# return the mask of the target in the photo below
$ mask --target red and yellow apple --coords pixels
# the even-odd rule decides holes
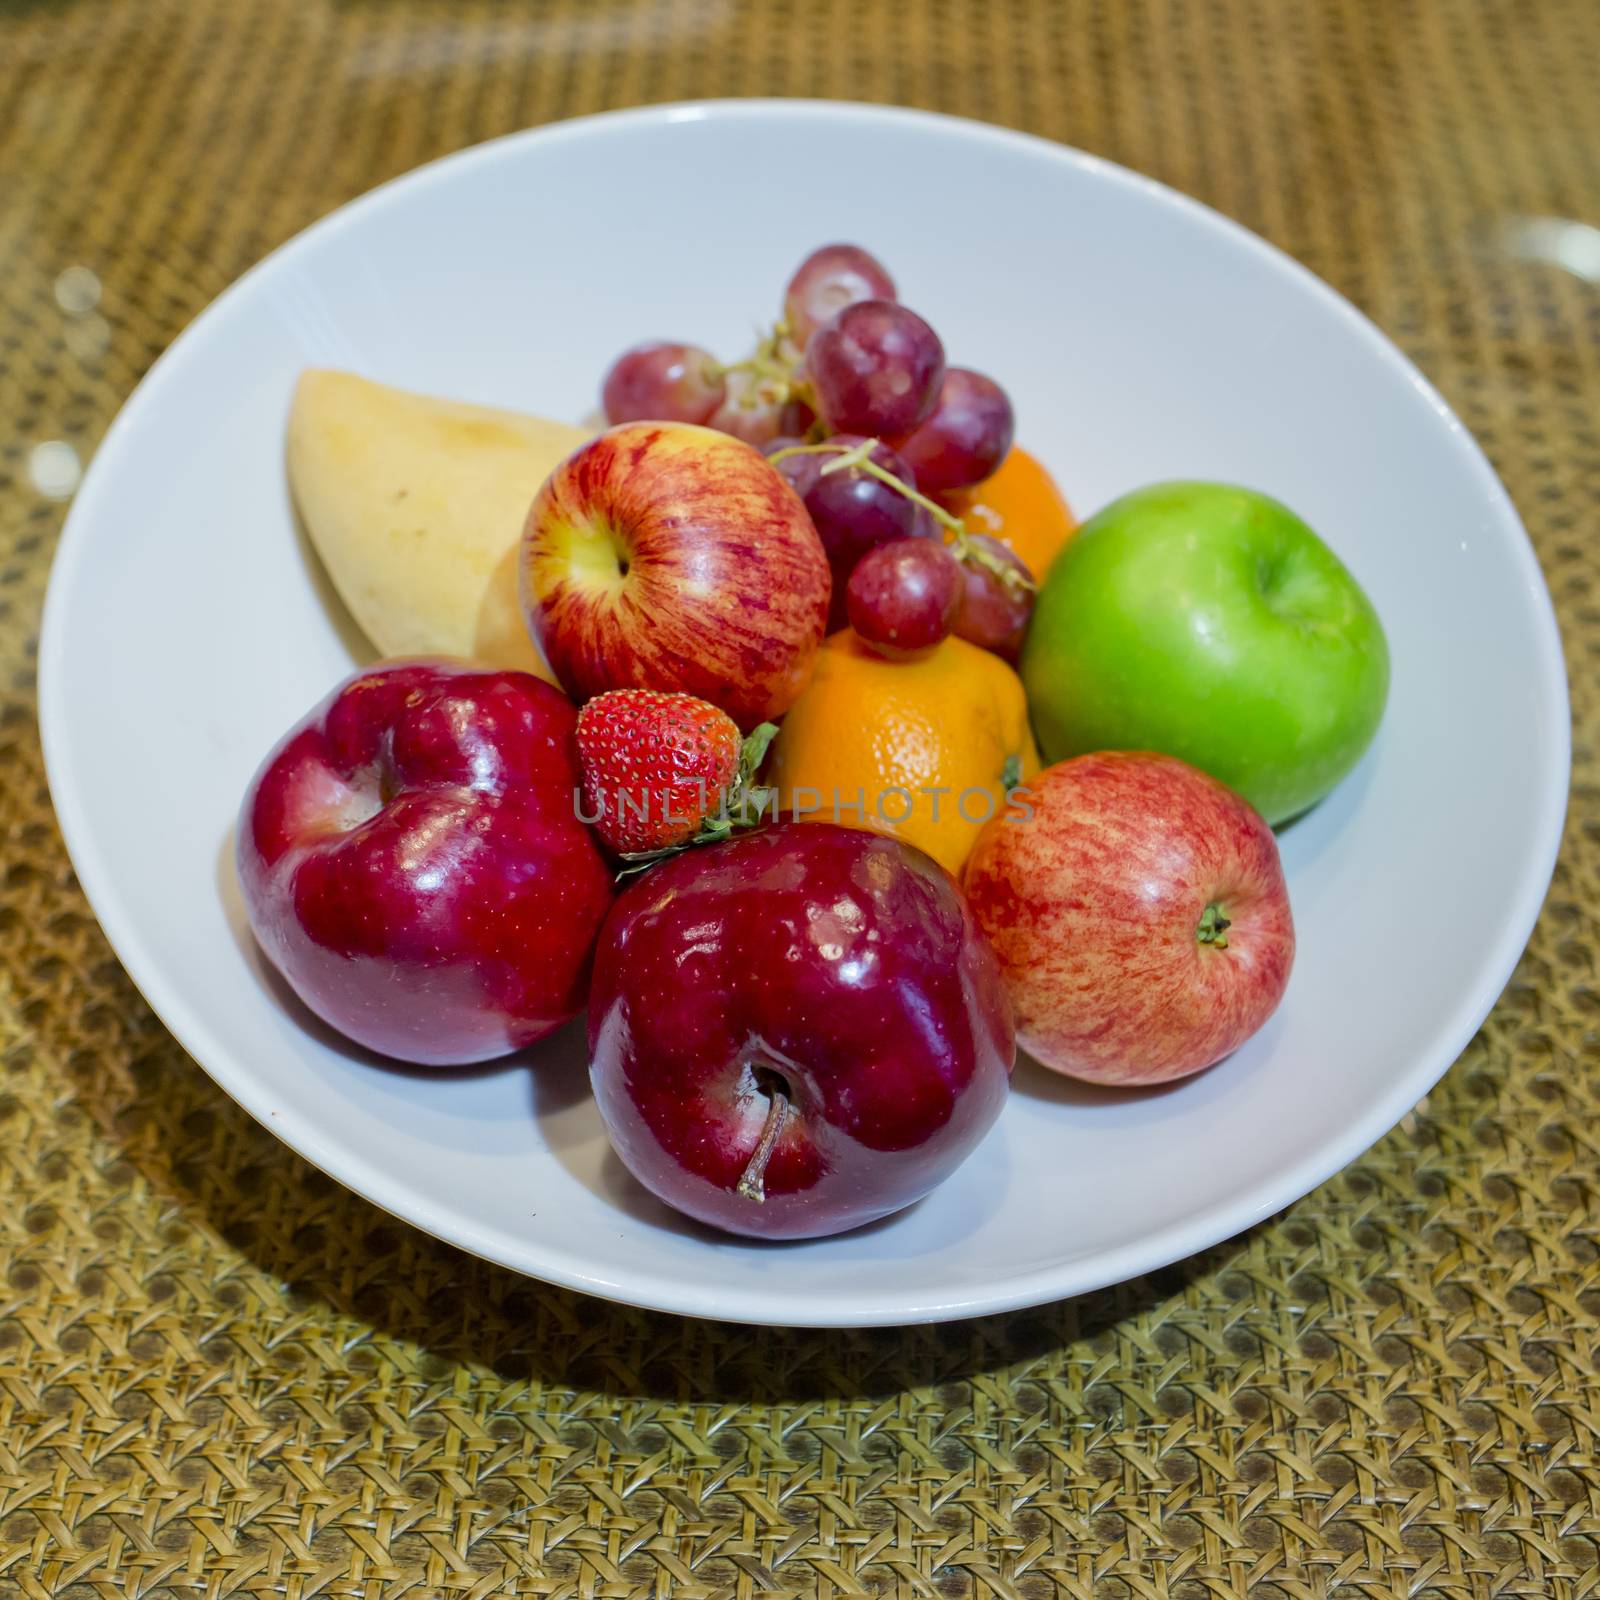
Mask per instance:
[[[1029,781],[1020,805],[986,825],[965,867],[964,884],[974,916],[995,947],[1015,1011],[1019,1042],[1041,1063],[1070,1076],[1106,1084],[1143,1085],[1172,1081],[1212,1065],[1244,1043],[1276,1009],[1289,979],[1296,939],[1274,834],[1256,811],[1223,784],[1174,758],[1147,752],[1088,754],[1056,765]]]
[[[579,702],[611,689],[638,687],[691,693],[724,709],[744,728],[781,716],[806,685],[825,630],[831,592],[828,560],[805,507],[781,474],[752,446],[719,431],[684,423],[635,422],[619,425],[583,445],[558,466],[540,489],[526,519],[521,556],[521,595],[529,628],[562,685]]]

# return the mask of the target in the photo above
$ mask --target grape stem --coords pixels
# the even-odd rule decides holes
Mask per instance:
[[[820,468],[820,476],[854,468],[859,469],[894,489],[911,502],[927,511],[949,534],[957,559],[987,570],[1014,594],[1032,593],[1037,586],[1030,577],[976,542],[962,520],[871,458],[872,453],[883,442],[875,438],[866,438],[851,446],[829,441],[816,444],[788,446],[767,458],[775,464],[787,457],[804,454],[831,454],[834,458]]]
[[[756,347],[749,356],[737,362],[715,365],[712,370],[719,379],[738,372],[749,373],[755,381],[738,402],[743,409],[755,409],[765,403],[781,404],[794,397],[805,398],[807,390],[799,374],[800,356],[786,357],[783,350],[789,334],[788,324],[780,318],[767,333],[758,333]]]

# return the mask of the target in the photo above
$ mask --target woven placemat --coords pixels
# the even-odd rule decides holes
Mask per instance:
[[[0,0],[0,1596],[492,1600],[502,1596],[1059,1595],[1080,1599],[1583,1596],[1600,1592],[1597,1163],[1600,649],[1600,289],[1536,255],[1586,238],[1515,218],[1600,219],[1600,10],[1592,0],[900,0],[518,1],[406,5],[367,0]],[[324,1179],[252,1123],[177,1049],[124,977],[76,887],[51,817],[34,721],[33,658],[48,562],[74,473],[141,372],[192,315],[266,250],[348,197],[434,154],[524,125],[627,102],[759,92],[907,101],[1021,126],[1107,155],[1198,195],[1283,245],[1363,305],[1434,377],[1496,460],[1536,540],[1565,626],[1577,718],[1576,789],[1563,858],[1534,943],[1489,1023],[1425,1107],[1346,1172],[1260,1230],[1166,1273],[1041,1311],[942,1328],[841,1335],[728,1329],[621,1310],[524,1281],[426,1240]],[[952,231],[983,227],[953,206]]]

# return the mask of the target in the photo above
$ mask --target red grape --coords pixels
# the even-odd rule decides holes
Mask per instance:
[[[820,416],[832,432],[880,435],[908,434],[928,418],[937,400],[944,369],[944,351],[935,331],[917,314],[894,302],[875,298],[850,305],[813,335],[806,349],[806,367]]]
[[[638,420],[660,420],[704,424],[724,401],[725,385],[712,354],[698,347],[675,342],[656,341],[636,345],[617,358],[607,375],[602,390],[603,409],[610,424]]]
[[[985,375],[960,367],[947,367],[933,413],[918,429],[896,442],[896,448],[917,474],[918,484],[924,493],[934,494],[975,484],[993,474],[1008,453],[1014,436],[1014,414],[1005,390]]]
[[[797,441],[806,435],[816,421],[815,411],[804,400],[793,395],[784,405],[781,415],[784,432],[795,437]]]
[[[824,473],[830,457],[819,454],[818,475],[802,496],[827,554],[833,574],[833,598],[829,628],[841,627],[846,619],[845,588],[857,561],[873,546],[912,536],[918,531],[918,507],[897,489],[857,466]],[[872,450],[870,460],[913,488],[915,478],[893,450],[880,442]],[[839,435],[827,441],[831,445],[854,446],[864,442],[859,436]]]
[[[892,660],[905,660],[924,654],[950,635],[961,600],[964,580],[961,565],[942,543],[923,538],[910,538],[879,545],[860,558],[846,585],[846,609],[851,627],[872,650]]]
[[[812,334],[848,305],[870,299],[893,301],[896,297],[895,285],[885,270],[869,253],[851,244],[831,244],[815,250],[794,273],[785,292],[784,311],[789,336],[803,349]]]
[[[729,371],[725,382],[726,398],[704,419],[708,425],[759,447],[764,446],[788,430],[786,413],[789,404],[788,385],[736,368]]]
[[[1010,583],[980,561],[967,557],[961,560],[964,581],[959,609],[953,628],[955,635],[994,653],[1015,664],[1036,601],[1032,575],[1025,563],[1000,541],[984,534],[967,535],[967,547],[979,546],[986,555],[1017,575]]]

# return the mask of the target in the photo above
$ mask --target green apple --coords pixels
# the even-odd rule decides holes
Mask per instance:
[[[1390,658],[1381,624],[1367,596],[1333,551],[1287,506],[1250,489],[1202,482],[1170,482],[1127,493],[1094,516],[1066,543],[1041,588],[1020,664],[1038,740],[1047,763],[1098,750],[1151,750],[1173,755],[1207,771],[1246,797],[1271,824],[1284,821],[1318,801],[1353,767],[1375,734],[1387,697]]]

